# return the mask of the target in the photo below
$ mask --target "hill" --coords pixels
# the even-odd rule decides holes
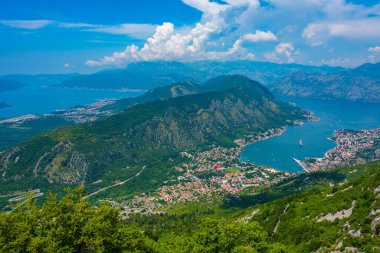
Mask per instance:
[[[101,120],[73,126],[63,127],[35,137],[20,146],[8,150],[0,154],[0,169],[2,176],[2,192],[40,188],[44,189],[70,185],[85,184],[91,186],[94,190],[127,178],[146,168],[125,193],[142,192],[147,189],[154,189],[164,181],[176,175],[173,168],[182,158],[178,154],[183,151],[204,149],[214,145],[235,146],[234,140],[259,131],[263,131],[289,124],[296,120],[305,119],[302,111],[278,100],[265,88],[258,83],[242,76],[226,76],[212,80],[201,88],[207,92],[165,99],[136,105],[131,107],[124,112]],[[178,95],[173,85],[169,90]],[[197,87],[188,84],[188,88]]]
[[[20,207],[13,212],[0,214],[0,249],[5,252],[57,251],[64,248],[73,252],[93,252],[93,249],[116,252],[258,252],[266,253],[322,252],[378,252],[380,247],[379,233],[380,219],[379,207],[380,162],[375,162],[368,164],[325,172],[302,175],[263,190],[258,194],[252,196],[252,200],[247,207],[236,209],[230,206],[218,206],[218,203],[190,203],[165,209],[161,213],[148,216],[142,215],[135,215],[123,220],[117,209],[104,204],[94,208],[82,197],[86,195],[83,189],[68,190],[66,196],[60,199],[52,194],[41,208],[32,203]],[[275,200],[261,198],[277,192],[294,192]],[[254,199],[262,199],[261,205],[256,203]]]

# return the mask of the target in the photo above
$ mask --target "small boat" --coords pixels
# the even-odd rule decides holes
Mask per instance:
[[[303,146],[303,141],[301,137],[299,140],[299,146]]]

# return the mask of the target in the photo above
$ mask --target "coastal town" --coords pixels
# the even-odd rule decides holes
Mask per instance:
[[[380,128],[365,130],[338,130],[334,132],[334,137],[328,140],[334,141],[337,145],[334,149],[327,151],[324,157],[320,158],[309,158],[302,162],[299,161],[300,165],[306,170],[313,172],[325,169],[335,168],[343,166],[351,166],[375,160],[380,159]]]
[[[143,214],[150,214],[156,212],[166,205],[185,202],[204,201],[209,196],[235,195],[248,188],[254,189],[279,182],[294,175],[287,172],[282,172],[269,167],[259,166],[239,160],[239,155],[245,146],[256,142],[265,140],[271,137],[280,135],[285,131],[285,127],[282,127],[251,135],[245,138],[235,140],[236,147],[226,148],[218,146],[213,146],[210,150],[191,153],[182,151],[181,156],[187,161],[182,163],[175,167],[176,172],[180,175],[175,179],[169,181],[165,181],[163,186],[159,188],[154,192],[150,194],[145,193],[117,204],[123,208],[122,214],[126,217],[130,214],[136,213]],[[111,204],[115,205],[114,200]]]
[[[174,168],[178,174],[177,178],[170,181],[165,181],[163,186],[149,194],[145,193],[117,204],[122,208],[124,217],[134,213],[145,214],[157,213],[167,205],[186,202],[200,201],[204,202],[208,199],[215,199],[215,196],[237,195],[248,187],[251,192],[263,186],[274,184],[296,175],[291,173],[279,171],[273,168],[257,165],[239,160],[239,155],[245,146],[282,134],[287,128],[282,127],[251,135],[235,140],[236,147],[229,148],[214,146],[207,151],[191,153],[182,151],[181,156],[187,160]],[[343,130],[335,131],[335,137],[329,139],[337,143],[337,147],[327,152],[323,158],[309,158],[303,161],[298,161],[306,172],[311,172],[348,165],[349,166],[373,160],[380,159],[380,129],[358,131],[350,130]],[[310,120],[319,120],[310,114]],[[293,122],[297,124],[302,124],[302,122]]]
[[[78,106],[73,108],[62,110],[58,110],[50,114],[45,115],[48,116],[56,116],[58,115],[67,121],[77,123],[82,123],[86,122],[93,121],[102,117],[110,116],[114,113],[109,110],[100,110],[108,105],[115,103],[116,99],[106,99],[104,100],[100,100],[94,103],[90,104],[86,106]]]
[[[35,121],[56,117],[60,118],[68,123],[82,123],[96,120],[97,119],[115,114],[115,112],[108,110],[102,109],[109,105],[115,103],[116,99],[104,99],[88,105],[84,106],[78,106],[71,108],[61,110],[57,110],[51,113],[45,114],[40,115],[32,114],[0,120],[0,125],[10,124],[14,127],[22,127],[22,124],[26,122]]]

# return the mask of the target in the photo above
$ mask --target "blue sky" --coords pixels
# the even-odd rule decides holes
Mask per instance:
[[[316,65],[326,64],[352,67],[363,63],[380,61],[380,0],[355,1],[333,0],[229,0],[219,1],[197,0],[134,0],[80,1],[68,0],[64,1],[32,0],[0,0],[0,74],[25,73],[62,73],[77,72],[88,73],[108,68],[123,67],[130,62],[137,61],[173,60],[183,61],[204,60],[246,60],[269,61],[283,63],[298,63]]]

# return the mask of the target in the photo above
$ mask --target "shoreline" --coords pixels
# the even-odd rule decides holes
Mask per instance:
[[[359,164],[364,161],[367,162],[380,159],[380,155],[377,153],[380,148],[380,128],[372,128],[374,129],[352,130],[334,130],[334,137],[327,138],[328,140],[333,141],[336,145],[335,147],[325,152],[324,156],[316,158],[306,158],[303,163],[312,171],[316,171],[345,166],[351,166]]]
[[[298,174],[307,172],[311,172],[305,167],[304,162],[295,158],[291,158],[303,169],[299,172],[290,172],[285,170],[281,170],[277,168],[273,168],[269,166],[265,165],[258,165],[254,163],[247,161],[243,161],[240,156],[240,154],[244,149],[246,146],[251,145],[261,141],[264,141],[274,137],[283,135],[287,130],[289,126],[302,126],[306,122],[320,121],[320,118],[315,116],[313,111],[308,110],[304,110],[304,116],[307,118],[304,120],[296,120],[292,122],[293,124],[288,124],[274,129],[270,129],[265,132],[267,132],[273,130],[279,130],[275,133],[270,135],[265,138],[252,141],[249,141],[243,144],[237,155],[237,157],[240,161],[249,163],[256,166],[266,168],[270,168],[275,170],[279,172],[281,172],[293,174]]]

